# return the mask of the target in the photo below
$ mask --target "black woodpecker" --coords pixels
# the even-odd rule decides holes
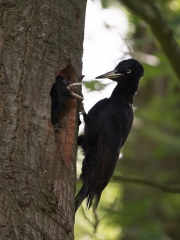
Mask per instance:
[[[75,93],[70,90],[69,88],[74,86],[81,85],[81,83],[73,83],[73,84],[67,80],[65,76],[60,72],[58,76],[56,78],[55,82],[52,86],[50,93],[51,98],[52,102],[51,107],[51,122],[54,126],[58,121],[58,117],[60,113],[63,106],[63,102],[66,101],[67,96],[68,97],[72,97],[83,100],[83,97],[82,97]]]
[[[87,208],[89,209],[93,202],[93,210],[95,211],[98,205],[102,192],[107,185],[113,173],[119,157],[121,147],[124,145],[130,131],[133,121],[134,115],[132,106],[134,97],[138,90],[138,86],[140,79],[143,75],[144,71],[143,66],[136,59],[128,59],[130,60],[125,60],[119,63],[114,70],[100,76],[96,77],[97,79],[108,78],[117,82],[117,84],[109,98],[102,99],[91,108],[88,113],[83,114],[85,125],[84,134],[78,137],[78,143],[83,149],[85,157],[83,161],[82,170],[80,177],[83,183],[83,184],[75,199],[75,210],[77,210],[85,198],[87,198]]]

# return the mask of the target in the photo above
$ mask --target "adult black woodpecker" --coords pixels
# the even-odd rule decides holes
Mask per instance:
[[[67,80],[67,78],[60,72],[58,76],[56,78],[55,82],[52,86],[50,93],[51,98],[52,102],[51,107],[51,122],[54,126],[58,121],[58,117],[60,113],[63,106],[63,102],[66,101],[67,96],[68,97],[72,97],[83,100],[83,97],[82,97],[75,93],[70,90],[69,88],[74,86],[81,85],[81,83],[73,83],[73,84]]]
[[[143,75],[144,71],[143,66],[136,59],[128,59],[119,63],[114,70],[97,77],[95,79],[108,78],[117,82],[117,84],[109,98],[102,99],[91,108],[88,113],[83,114],[85,125],[84,132],[85,133],[78,138],[78,143],[83,149],[85,157],[83,161],[82,170],[80,177],[83,183],[83,184],[75,199],[75,210],[77,210],[85,198],[87,198],[87,208],[89,209],[93,202],[93,210],[95,211],[98,205],[102,192],[107,185],[114,171],[119,155],[121,147],[124,145],[130,131],[133,121],[134,114],[132,106],[134,97],[137,92],[140,79]]]

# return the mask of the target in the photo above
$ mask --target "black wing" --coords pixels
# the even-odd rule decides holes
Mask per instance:
[[[98,143],[95,163],[95,167],[94,167],[91,175],[91,179],[89,179],[89,188],[88,203],[88,207],[90,207],[92,203],[93,198],[95,197],[95,202],[93,208],[96,209],[102,192],[108,183],[114,171],[119,155],[120,149],[123,145],[130,131],[132,125],[133,117],[133,112],[130,106],[119,105],[117,104],[108,104],[102,113],[101,117],[101,121],[98,133],[98,138],[97,143]]]
[[[96,210],[102,192],[108,183],[114,171],[119,155],[120,148],[122,147],[128,135],[132,125],[133,117],[133,113],[132,109],[129,105],[122,103],[109,99],[104,99],[95,104],[88,113],[84,115],[85,124],[85,133],[80,140],[83,140],[83,144],[86,144],[83,148],[85,151],[85,158],[83,162],[81,178],[83,181],[83,185],[76,198],[76,210],[87,196],[87,207],[90,208],[92,204],[93,199],[95,198],[95,202],[93,205],[93,209]]]
[[[99,125],[98,126],[99,120],[107,104],[108,99],[106,98],[105,98],[96,103],[90,110],[88,113],[84,113],[83,116],[85,124],[84,134],[78,137],[78,139],[77,144],[83,148],[84,154],[86,154],[87,146],[90,147],[97,145],[97,140]]]
[[[132,107],[123,103],[119,103],[117,102],[111,101],[106,107],[101,116],[101,121],[99,131],[100,136],[102,136],[103,144],[108,145],[106,146],[113,150],[111,151],[118,151],[123,145],[130,131],[134,117]]]

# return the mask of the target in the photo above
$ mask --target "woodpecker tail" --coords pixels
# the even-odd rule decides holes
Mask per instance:
[[[92,207],[91,206],[93,207],[93,212],[95,212],[97,208],[101,195],[102,190],[101,192],[97,194],[98,193],[94,194],[89,192],[89,186],[87,184],[83,184],[83,185],[78,193],[75,198],[75,212],[76,212],[82,203],[85,198],[87,198],[87,202],[86,207],[88,210]],[[94,203],[93,201],[94,199]]]
[[[89,188],[87,184],[83,184],[83,185],[79,191],[75,198],[75,212],[76,212],[82,203],[85,198],[87,197]]]
[[[101,193],[97,194],[96,193],[94,200],[93,205],[92,203],[93,211],[94,212],[96,212],[96,210],[98,206],[100,200],[101,194]]]

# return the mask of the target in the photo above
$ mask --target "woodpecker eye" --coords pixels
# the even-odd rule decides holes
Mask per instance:
[[[63,83],[66,84],[67,84],[67,82],[64,78],[63,80]]]
[[[125,71],[129,74],[130,72],[131,74],[131,70],[129,69]]]

